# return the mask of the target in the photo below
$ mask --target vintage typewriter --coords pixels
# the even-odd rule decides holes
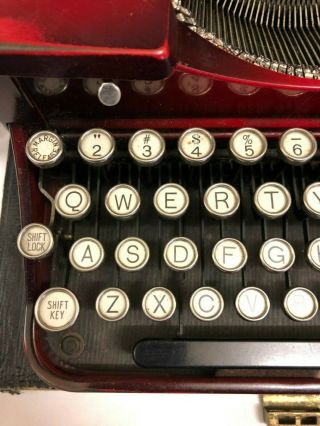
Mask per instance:
[[[77,391],[255,391],[318,392],[320,359],[320,189],[318,140],[320,136],[320,17],[318,0],[177,0],[76,2],[57,0],[53,11],[51,1],[2,2],[0,25],[0,73],[13,83],[8,98],[14,114],[7,119],[16,168],[22,230],[13,234],[17,242],[14,253],[23,272],[27,295],[25,303],[25,351],[32,367],[41,379],[58,388]],[[7,272],[3,285],[18,287]]]

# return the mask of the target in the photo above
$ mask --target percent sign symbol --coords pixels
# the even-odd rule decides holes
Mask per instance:
[[[249,134],[245,134],[244,136],[243,134],[243,138],[245,142],[245,154],[250,157],[254,155],[254,151],[252,147],[253,141]]]

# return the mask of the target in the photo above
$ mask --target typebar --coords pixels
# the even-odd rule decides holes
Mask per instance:
[[[207,341],[185,340],[144,340],[137,343],[133,352],[134,360],[139,366],[149,368],[254,368],[259,367],[266,368],[270,367],[275,368],[318,368],[320,364],[320,343],[316,342],[262,341],[258,342],[248,341]]]

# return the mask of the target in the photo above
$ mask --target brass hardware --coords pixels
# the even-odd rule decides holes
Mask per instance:
[[[264,411],[264,415],[268,426],[280,426],[284,425],[303,426],[320,425],[320,395],[263,395],[262,400]]]

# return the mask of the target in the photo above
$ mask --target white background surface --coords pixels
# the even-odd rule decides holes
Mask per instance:
[[[253,426],[264,425],[259,395],[251,395],[163,394],[83,394],[69,393],[61,391],[42,391],[23,391],[20,395],[0,394],[0,426],[7,426],[74,426],[169,426],[173,425],[194,426],[206,425],[223,426]],[[2,202],[2,195],[8,146],[8,137],[4,127],[0,125],[0,213]]]

